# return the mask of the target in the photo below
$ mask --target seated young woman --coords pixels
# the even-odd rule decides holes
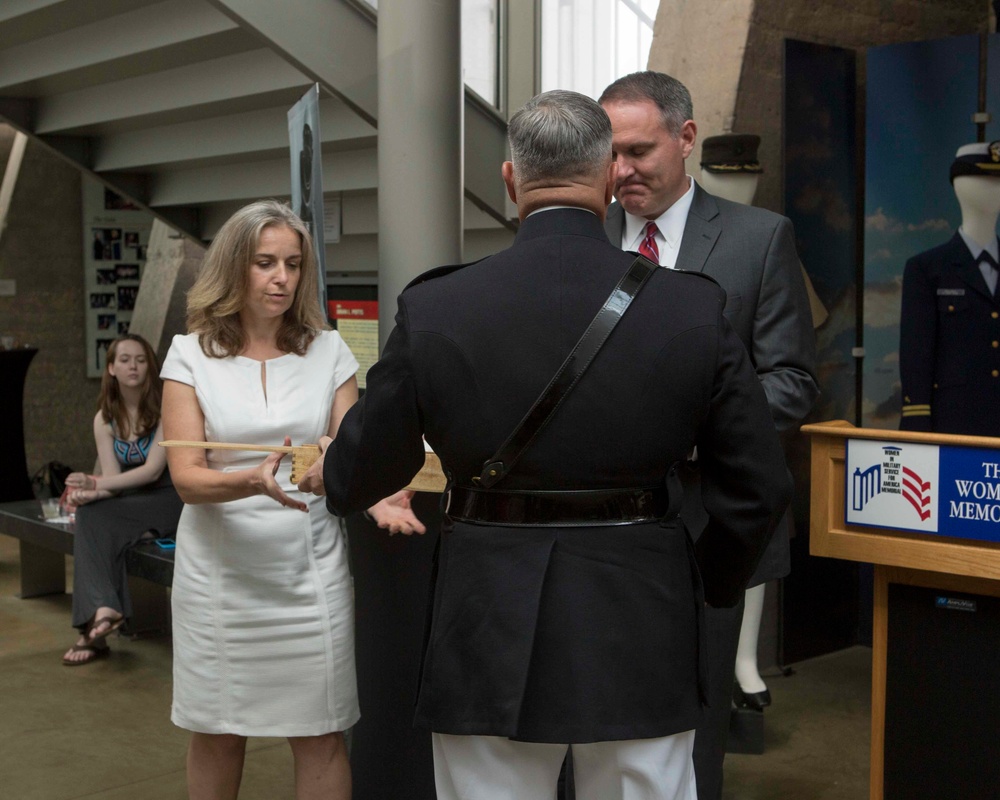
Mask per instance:
[[[94,435],[101,475],[74,472],[67,477],[68,502],[77,507],[74,541],[73,626],[80,631],[76,642],[62,657],[66,666],[83,665],[109,655],[107,636],[120,628],[132,614],[125,565],[125,551],[144,536],[170,536],[176,531],[182,504],[171,482],[163,449],[155,445],[163,438],[160,415],[162,388],[157,357],[148,342],[136,334],[126,334],[113,341],[107,351],[97,413],[94,419]]]

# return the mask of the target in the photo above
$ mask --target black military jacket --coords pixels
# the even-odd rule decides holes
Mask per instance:
[[[497,490],[655,487],[663,483],[669,467],[700,446],[704,505],[712,517],[695,550],[682,525],[653,524],[575,528],[510,527],[447,521],[441,535],[431,621],[417,700],[416,724],[442,733],[496,735],[538,742],[577,742],[656,737],[694,728],[700,719],[702,692],[700,618],[705,599],[716,606],[736,604],[790,495],[790,481],[763,392],[742,343],[723,317],[724,292],[704,276],[660,269],[654,273],[579,384]],[[423,461],[423,433],[456,483],[468,485],[539,395],[634,258],[609,243],[598,217],[582,209],[546,210],[525,219],[511,248],[480,262],[412,285],[400,297],[396,324],[380,361],[368,373],[366,395],[345,417],[323,465],[329,508],[336,513],[360,509],[406,484]]]

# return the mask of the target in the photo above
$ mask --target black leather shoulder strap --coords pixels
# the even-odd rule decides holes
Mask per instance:
[[[634,299],[658,266],[642,256],[637,256],[548,385],[519,424],[497,451],[484,465],[480,475],[472,480],[480,487],[490,488],[507,475],[537,434],[541,431],[590,365]]]

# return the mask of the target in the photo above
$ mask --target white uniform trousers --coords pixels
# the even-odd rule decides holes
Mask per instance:
[[[433,748],[437,800],[554,800],[561,766],[570,745],[520,742],[501,737],[452,735],[433,733]],[[696,784],[692,758],[694,730],[660,738],[572,744],[576,800],[696,800]]]

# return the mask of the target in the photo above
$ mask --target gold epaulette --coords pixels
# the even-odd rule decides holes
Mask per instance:
[[[911,404],[911,405],[902,405],[902,417],[912,417],[931,416],[931,404]]]

